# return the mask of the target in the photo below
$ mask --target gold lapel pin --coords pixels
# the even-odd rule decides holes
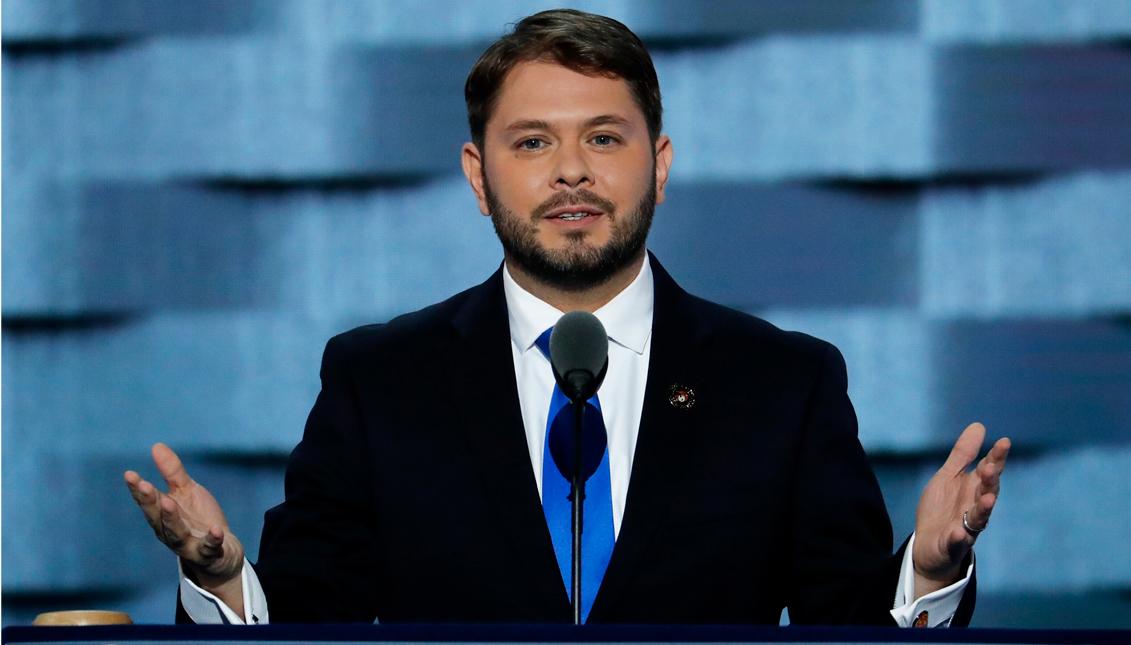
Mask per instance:
[[[668,399],[671,406],[678,409],[690,409],[694,407],[696,402],[694,390],[690,387],[678,384],[674,384],[670,386]]]

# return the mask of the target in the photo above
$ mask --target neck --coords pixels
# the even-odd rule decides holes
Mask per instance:
[[[507,258],[507,268],[515,282],[521,287],[536,297],[563,312],[582,310],[592,313],[606,304],[631,284],[639,273],[646,258],[646,252],[642,250],[640,256],[612,275],[609,279],[598,285],[580,290],[564,290],[538,280],[524,270],[516,263]]]

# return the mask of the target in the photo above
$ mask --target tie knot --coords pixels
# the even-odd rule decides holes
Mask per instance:
[[[550,358],[550,338],[553,328],[551,327],[547,329],[536,339],[535,344],[547,359],[548,361]]]

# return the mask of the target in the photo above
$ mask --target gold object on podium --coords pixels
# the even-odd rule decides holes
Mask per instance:
[[[130,617],[126,612],[98,610],[74,610],[70,611],[61,611],[40,613],[32,623],[36,626],[76,626],[133,624]]]

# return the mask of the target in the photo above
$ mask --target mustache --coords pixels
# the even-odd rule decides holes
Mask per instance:
[[[589,205],[594,207],[609,215],[617,209],[614,203],[586,189],[579,189],[572,192],[559,192],[545,201],[533,210],[532,217],[537,220],[543,218],[545,214],[555,209],[568,206]]]

